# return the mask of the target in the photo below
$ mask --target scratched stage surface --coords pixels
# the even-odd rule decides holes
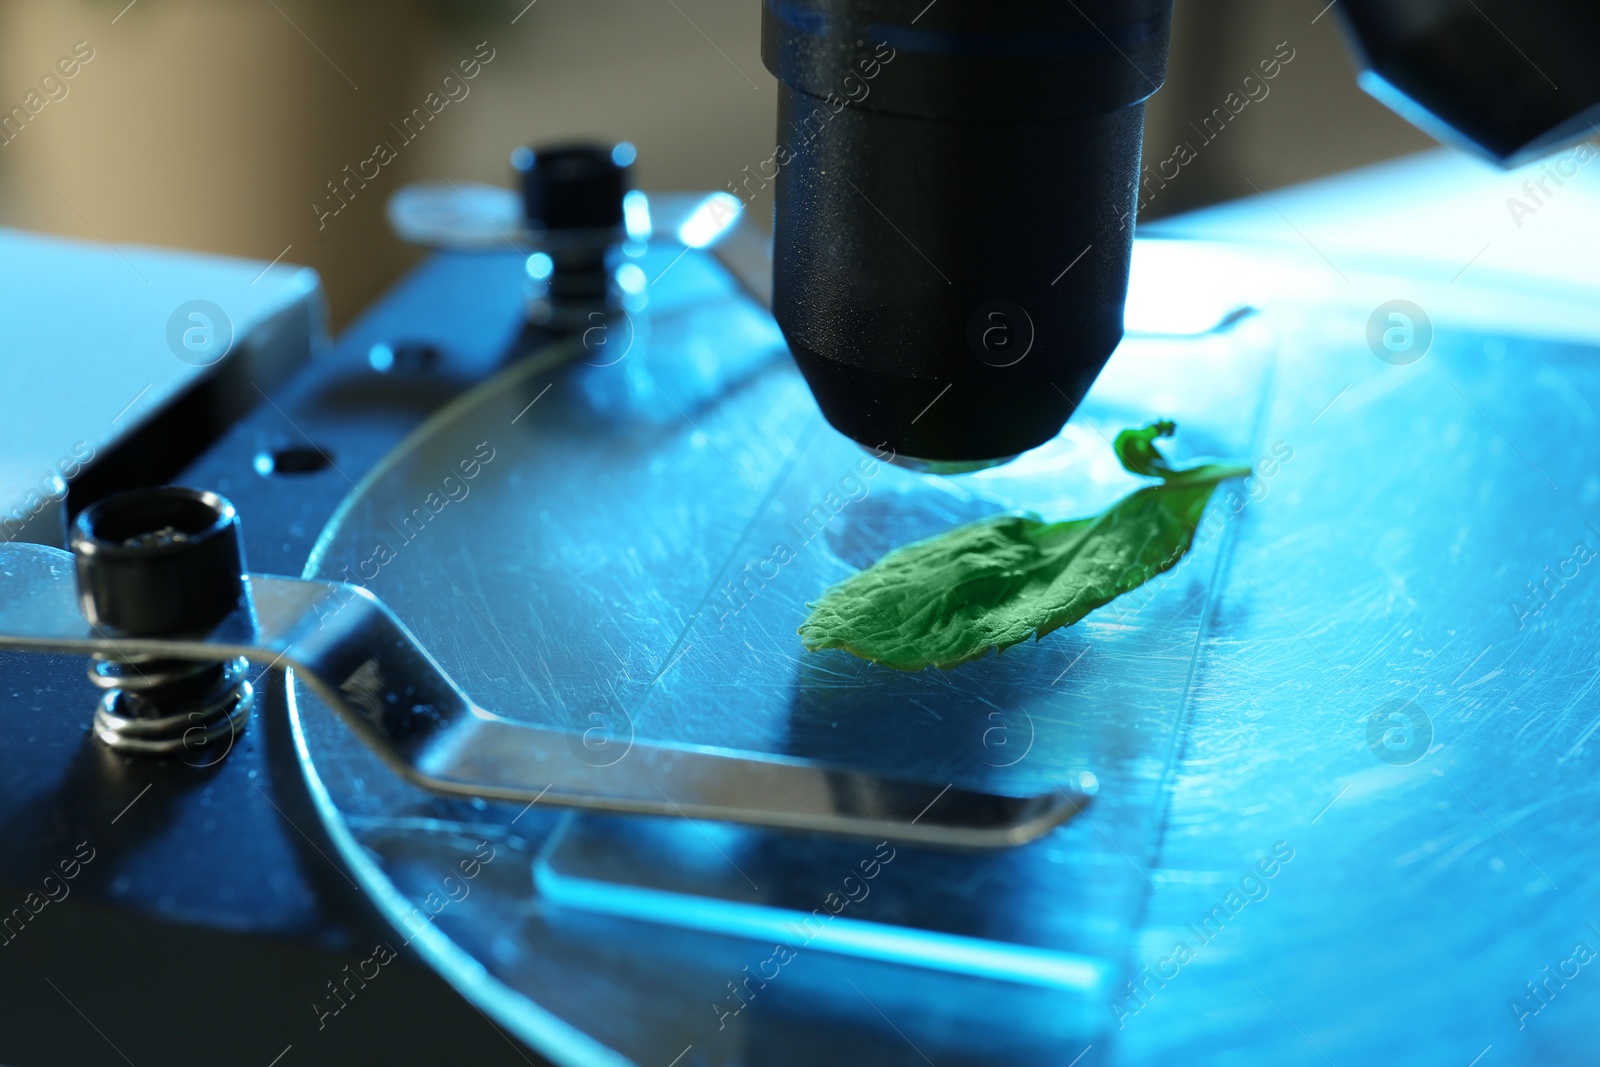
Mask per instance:
[[[1185,1062],[1470,1064],[1592,1064],[1600,978],[1585,962],[1600,950],[1600,901],[1596,897],[1596,684],[1600,470],[1594,440],[1600,373],[1593,348],[1456,331],[1439,321],[1435,347],[1415,366],[1388,366],[1356,347],[1336,355],[1309,338],[1285,347],[1265,438],[1291,441],[1295,455],[1262,505],[1250,507],[1203,643],[1156,882],[1132,963],[1142,995],[1120,1002],[1123,1063],[1158,1063],[1182,1051]],[[1293,849],[1294,859],[1206,945],[1193,931],[1278,841]],[[1165,963],[1180,940],[1195,950],[1190,964]],[[1176,977],[1144,985],[1144,965]]]
[[[941,480],[878,463],[824,425],[769,319],[709,258],[693,253],[671,268],[628,338],[556,369],[527,365],[446,413],[356,491],[320,546],[316,575],[365,577],[479,705],[574,729],[574,759],[624,762],[630,735],[813,757],[927,780],[931,800],[949,783],[1041,789],[1093,771],[1102,791],[1086,815],[1027,847],[983,857],[899,849],[828,933],[779,962],[760,922],[805,915],[874,848],[716,826],[601,818],[436,799],[400,784],[301,691],[296,715],[309,773],[353,875],[439,968],[503,1026],[560,1063],[811,1064],[827,1060],[932,1064],[1387,1063],[1509,1062],[1592,1063],[1578,1038],[1600,995],[1587,967],[1518,1019],[1508,1005],[1586,942],[1594,946],[1591,754],[1595,563],[1574,560],[1576,544],[1600,545],[1600,476],[1590,446],[1600,378],[1591,350],[1466,330],[1439,314],[1431,352],[1410,367],[1379,362],[1363,343],[1366,314],[1287,296],[1264,312],[1198,336],[1130,337],[1068,431],[1050,447],[989,473]],[[809,598],[893,546],[999,510],[1085,515],[1139,484],[1114,464],[1107,437],[1157,415],[1178,419],[1180,458],[1211,454],[1267,464],[1246,494],[1217,496],[1217,518],[1183,566],[1077,626],[953,672],[898,675],[838,653],[804,654],[794,633]],[[458,901],[440,886],[486,839],[497,851]],[[651,277],[677,253],[652,249]]]

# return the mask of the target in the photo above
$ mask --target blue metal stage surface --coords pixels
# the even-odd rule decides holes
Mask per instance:
[[[1039,788],[1092,771],[1101,793],[1087,813],[1037,843],[994,856],[895,850],[699,824],[602,818],[432,798],[399,782],[303,691],[292,702],[297,743],[330,834],[353,875],[407,939],[485,1012],[558,1063],[676,1064],[1349,1064],[1590,1063],[1600,983],[1594,823],[1600,468],[1594,442],[1599,369],[1592,196],[1575,182],[1537,237],[1505,220],[1506,179],[1431,159],[1167,225],[1137,251],[1129,338],[1064,436],[1007,468],[945,480],[875,463],[823,423],[763,310],[707,255],[658,242],[643,264],[658,283],[621,359],[593,349],[562,365],[528,362],[451,406],[362,482],[320,541],[308,574],[366,579],[483,707],[591,733],[574,758],[622,760],[634,735],[809,756],[949,783]],[[1102,506],[1136,484],[1115,467],[1107,437],[1156,416],[1180,422],[1179,453],[1248,459],[1257,475],[1220,492],[1194,555],[1180,568],[1073,628],[952,672],[899,675],[836,653],[804,654],[794,633],[809,598],[894,545],[1003,509],[1069,518]],[[870,894],[813,938],[799,931],[833,886],[876,859]],[[405,526],[447,474],[488,447],[468,494]],[[1392,242],[1344,239],[1379,210],[1423,220]],[[508,314],[478,297],[433,309],[435,330]],[[493,851],[459,900],[443,879]]]

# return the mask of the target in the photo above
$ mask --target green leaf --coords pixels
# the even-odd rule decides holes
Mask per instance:
[[[799,631],[807,650],[843,649],[868,660],[901,670],[954,667],[1070,624],[1174,566],[1186,553],[1214,489],[1222,480],[1251,473],[1246,466],[1209,463],[1174,469],[1155,443],[1175,431],[1173,422],[1163,421],[1119,433],[1113,448],[1129,472],[1161,479],[1160,483],[1137,490],[1097,515],[1052,524],[1030,516],[997,516],[894,550],[870,567],[825,592]]]
[[[1125,429],[1118,433],[1113,445],[1117,457],[1126,470],[1133,474],[1165,478],[1175,473],[1155,443],[1157,439],[1172,437],[1176,430],[1176,424],[1170,420],[1160,420],[1138,429]]]

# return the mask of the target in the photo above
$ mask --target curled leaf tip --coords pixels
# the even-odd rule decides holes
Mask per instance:
[[[1176,431],[1176,424],[1171,420],[1158,420],[1139,428],[1125,429],[1118,433],[1114,442],[1114,451],[1125,469],[1134,474],[1155,477],[1164,477],[1176,473],[1156,444],[1157,439],[1172,437]]]

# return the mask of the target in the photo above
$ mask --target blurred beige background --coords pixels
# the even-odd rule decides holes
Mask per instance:
[[[639,147],[638,179],[646,189],[718,188],[772,152],[776,90],[759,57],[760,0],[381,0],[63,0],[7,0],[0,10],[0,111],[18,106],[77,41],[87,41],[95,56],[0,151],[0,225],[128,243],[174,246],[267,260],[279,255],[322,271],[337,326],[344,324],[420,257],[386,231],[383,200],[404,182],[441,176],[508,183],[507,152],[516,144],[577,135],[630,139]],[[1179,0],[1169,83],[1151,104],[1146,155],[1151,163],[1168,157],[1178,140],[1200,143],[1191,130],[1285,41],[1296,57],[1271,84],[1270,96],[1249,106],[1150,204],[1146,220],[1302,180],[1426,147],[1432,142],[1358,91],[1334,15],[1314,21],[1322,0]],[[392,128],[475,51],[493,55],[461,99],[451,103],[321,230],[313,204],[382,140],[401,145]]]

